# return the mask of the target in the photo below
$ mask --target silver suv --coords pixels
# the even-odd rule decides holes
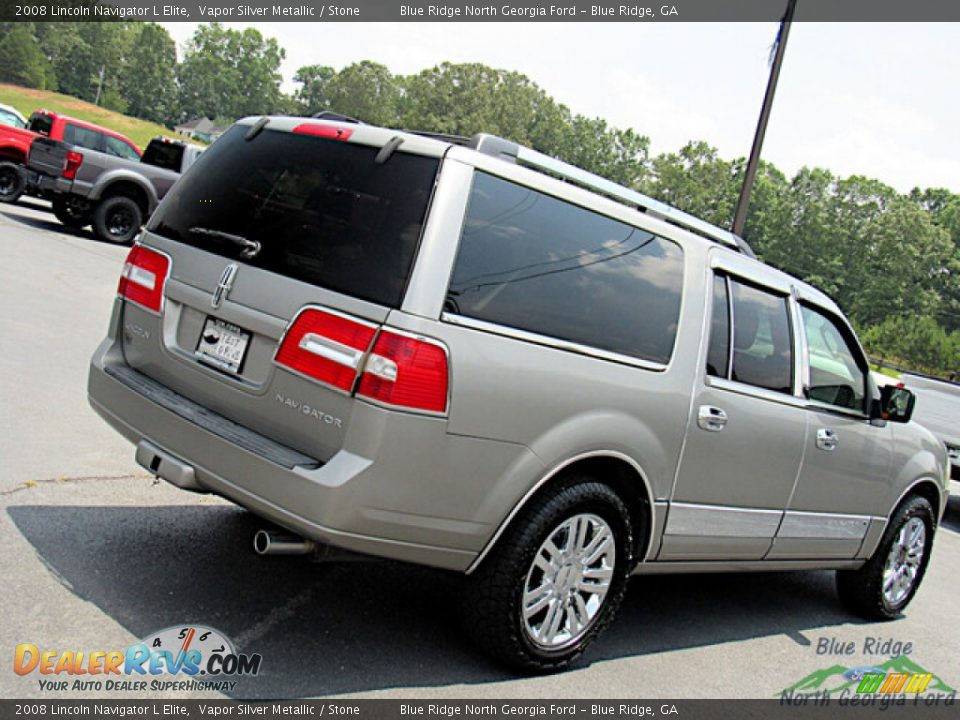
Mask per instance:
[[[837,569],[839,595],[855,612],[877,619],[896,617],[918,589],[947,496],[945,447],[910,419],[912,395],[899,387],[877,390],[854,332],[836,305],[821,292],[754,259],[745,242],[729,233],[625,188],[496,137],[433,137],[345,122],[275,117],[242,120],[217,141],[177,183],[150,221],[124,266],[107,338],[92,359],[88,396],[97,413],[135,444],[138,463],[182,489],[220,494],[296,535],[259,532],[254,544],[261,553],[337,548],[462,572],[467,630],[484,650],[521,669],[548,670],[566,667],[611,622],[632,573]]]

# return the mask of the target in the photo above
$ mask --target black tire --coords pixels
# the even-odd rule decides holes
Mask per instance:
[[[89,202],[79,197],[71,195],[59,194],[52,199],[52,210],[56,218],[64,225],[71,228],[78,229],[90,224],[91,215]]]
[[[104,199],[97,205],[93,213],[92,222],[94,233],[99,239],[109,242],[120,244],[130,243],[139,231],[143,221],[143,213],[137,203],[129,197],[123,196],[113,196]]]
[[[912,599],[921,583],[929,561],[936,521],[933,509],[929,501],[919,496],[913,496],[905,500],[892,517],[873,556],[860,569],[836,571],[838,593],[844,606],[857,615],[870,620],[889,620],[897,617]],[[891,597],[884,591],[885,573],[888,563],[893,560],[891,552],[898,551],[900,532],[915,519],[923,524],[925,533],[922,543],[923,553],[911,582],[902,597]]]
[[[477,570],[465,579],[461,604],[462,621],[466,632],[484,652],[514,668],[530,672],[545,672],[561,670],[573,662],[612,621],[624,595],[628,578],[633,565],[633,542],[629,513],[625,505],[611,488],[586,476],[569,477],[556,489],[533,500],[524,508]],[[602,521],[611,534],[615,557],[609,586],[590,619],[568,642],[559,647],[544,647],[531,638],[533,619],[524,619],[524,594],[535,573],[541,572],[533,566],[548,538],[557,538],[565,522],[578,518],[593,518]],[[571,599],[557,601],[557,608],[567,608],[576,593],[593,604],[592,595],[565,585],[562,590],[559,579],[551,588]],[[560,609],[561,623],[565,630],[570,627],[572,609]],[[585,530],[584,541],[600,536],[600,523]],[[540,627],[544,628],[555,604],[552,600],[542,611],[548,615],[542,619]]]
[[[12,162],[5,161],[0,163],[0,203],[13,203],[17,201],[23,193],[26,187],[26,177],[21,166]]]

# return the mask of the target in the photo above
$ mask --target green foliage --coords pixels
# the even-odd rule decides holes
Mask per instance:
[[[120,89],[127,103],[127,112],[132,115],[158,123],[166,122],[176,115],[176,89],[175,82],[176,48],[174,42],[166,30],[157,24],[149,23],[141,27],[130,49],[127,61],[120,74]]]
[[[0,43],[0,82],[6,82],[39,89],[47,89],[55,84],[55,72],[43,52],[35,36],[32,23],[8,23]]]
[[[960,369],[960,332],[947,333],[932,316],[898,315],[886,319],[881,323],[868,329],[862,334],[861,339],[870,354],[901,365],[905,365],[917,370],[945,375]]]
[[[250,28],[241,31],[226,28],[218,23],[201,25],[187,45],[183,61],[176,70],[180,93],[180,115],[183,119],[224,116],[238,118],[249,115],[276,113],[284,107],[285,101],[280,89],[281,76],[278,69],[286,53],[273,38],[264,38],[256,29]]]

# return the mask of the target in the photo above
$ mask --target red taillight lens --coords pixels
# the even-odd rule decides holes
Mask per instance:
[[[435,343],[383,330],[379,336],[367,361],[358,391],[359,395],[393,406],[439,413],[445,413],[447,409],[448,379],[448,364],[446,350]]]
[[[275,358],[277,363],[290,369],[348,392],[352,390],[362,360],[376,332],[376,326],[364,323],[323,310],[309,309],[302,311],[287,332]]]
[[[162,307],[164,284],[169,271],[170,262],[167,256],[135,243],[128,255],[118,287],[118,294],[123,297],[155,312],[160,312]]]
[[[65,165],[62,175],[65,179],[74,180],[79,169],[83,161],[83,156],[80,152],[70,151],[67,153]]]

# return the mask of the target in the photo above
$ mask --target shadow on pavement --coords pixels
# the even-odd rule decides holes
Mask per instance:
[[[242,681],[232,696],[246,698],[292,698],[398,687],[480,683],[508,679],[514,676],[480,655],[461,637],[455,608],[460,579],[453,574],[390,562],[314,565],[301,558],[258,558],[249,550],[252,534],[265,523],[245,511],[227,507],[97,507],[15,506],[8,509],[11,520],[63,585],[141,638],[164,627],[186,623],[208,624],[232,637],[240,652],[261,654],[264,659],[260,676]],[[578,664],[786,633],[801,644],[808,630],[852,621],[837,603],[832,572],[763,574],[656,576],[634,578],[616,622]]]

